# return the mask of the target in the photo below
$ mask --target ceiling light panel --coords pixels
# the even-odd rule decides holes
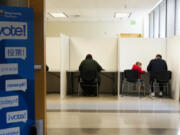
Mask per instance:
[[[61,12],[50,12],[49,14],[54,17],[57,18],[67,18],[68,17],[65,13]]]
[[[115,13],[115,18],[128,18],[130,15],[130,13]]]

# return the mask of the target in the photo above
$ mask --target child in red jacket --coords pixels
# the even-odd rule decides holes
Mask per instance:
[[[139,79],[141,79],[141,74],[144,74],[145,73],[144,69],[143,71],[141,67],[142,63],[140,62],[135,62],[137,63],[133,65],[132,70],[137,70],[139,73]]]

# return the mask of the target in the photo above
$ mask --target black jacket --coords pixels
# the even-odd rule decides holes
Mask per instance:
[[[167,71],[168,70],[167,65],[165,60],[161,59],[154,59],[152,60],[151,60],[147,68],[147,71],[151,73],[150,74],[151,80],[156,77],[156,73],[158,72]]]
[[[81,78],[85,80],[90,81],[93,79],[95,79],[98,75],[98,71],[99,73],[102,69],[102,68],[95,60],[91,59],[86,59],[82,61],[79,67],[80,74]]]

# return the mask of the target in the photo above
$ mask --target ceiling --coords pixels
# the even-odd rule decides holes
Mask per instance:
[[[114,17],[115,12],[128,12],[132,13],[130,17],[130,19],[134,19],[141,18],[153,8],[159,1],[160,0],[46,0],[46,21],[66,21],[70,22],[77,21],[117,21],[121,20]],[[63,12],[69,16],[68,18],[55,18],[50,15],[49,12]]]

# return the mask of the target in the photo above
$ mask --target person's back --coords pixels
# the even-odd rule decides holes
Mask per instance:
[[[94,59],[93,61],[92,55],[88,54],[86,57],[86,59],[82,61],[79,67],[80,74],[80,78],[87,83],[95,81],[96,78],[98,82],[98,86],[100,86],[101,79],[99,73],[102,69],[102,68]],[[84,95],[89,95],[89,88],[85,88],[84,86],[83,91],[84,89]],[[96,91],[96,93],[95,96],[97,93]]]
[[[154,82],[156,78],[157,73],[159,72],[166,71],[168,70],[167,66],[166,61],[162,59],[162,56],[158,54],[155,59],[151,60],[147,68],[147,69],[150,74],[151,91],[152,92],[151,95],[154,96],[155,96],[154,87]],[[160,90],[159,95],[162,96],[163,94],[163,83],[159,83]]]
[[[83,60],[79,68],[80,72],[80,76],[84,79],[88,81],[92,81],[92,79],[97,78],[98,74],[99,70],[98,72],[98,66],[99,68],[98,64],[95,60],[91,59],[85,59],[87,60]]]
[[[154,72],[154,73],[163,71],[167,71],[167,66],[166,62],[162,59],[155,59],[151,60],[151,61],[147,69],[149,72]]]

